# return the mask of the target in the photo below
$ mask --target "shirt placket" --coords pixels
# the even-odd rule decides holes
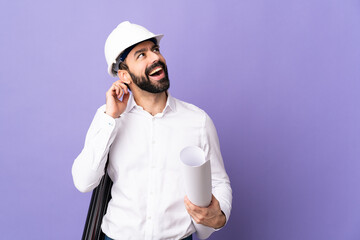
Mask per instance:
[[[147,201],[146,223],[145,232],[146,240],[148,240],[152,239],[154,224],[155,204],[156,192],[156,153],[157,155],[156,146],[156,119],[157,118],[153,117],[151,118],[150,137],[149,162],[148,166],[149,172],[149,178],[147,190],[148,190],[147,195],[148,196]]]

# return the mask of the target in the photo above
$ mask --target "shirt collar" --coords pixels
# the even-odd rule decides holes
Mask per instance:
[[[129,97],[127,106],[125,110],[126,113],[130,112],[133,108],[135,108],[137,105],[135,101],[132,93],[130,93],[130,97]]]
[[[171,96],[169,92],[167,90],[167,99],[165,107],[163,111],[164,114],[169,108],[169,110],[174,111],[176,110],[176,106],[175,99]],[[126,113],[130,112],[135,108],[141,108],[142,110],[142,107],[138,106],[135,101],[132,93],[130,93],[130,95],[127,106],[125,111]]]
[[[167,90],[167,97],[168,95],[166,105],[164,110],[167,109],[168,106],[172,111],[176,111],[176,107],[175,100],[170,94]]]

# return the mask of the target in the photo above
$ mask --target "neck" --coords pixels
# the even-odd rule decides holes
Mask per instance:
[[[138,91],[133,91],[134,101],[146,111],[150,113],[153,116],[157,114],[157,113],[161,113],[164,109],[166,105],[167,98],[167,94],[166,92],[156,93],[157,94],[147,92],[142,90]]]

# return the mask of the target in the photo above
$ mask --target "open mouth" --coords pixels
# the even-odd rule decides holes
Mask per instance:
[[[156,68],[148,74],[150,75],[148,76],[152,77],[156,77],[162,75],[164,71],[162,67],[158,67]]]

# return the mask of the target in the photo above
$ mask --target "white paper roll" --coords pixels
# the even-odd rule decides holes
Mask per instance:
[[[196,146],[190,146],[183,149],[180,153],[180,159],[182,162],[182,169],[185,182],[185,190],[189,200],[194,204],[200,207],[206,207],[210,204],[212,197],[211,172],[211,168],[210,161],[206,160],[203,150]],[[197,223],[193,220],[194,225],[197,232],[196,232],[198,239],[205,239],[209,237],[214,231],[214,229]]]

